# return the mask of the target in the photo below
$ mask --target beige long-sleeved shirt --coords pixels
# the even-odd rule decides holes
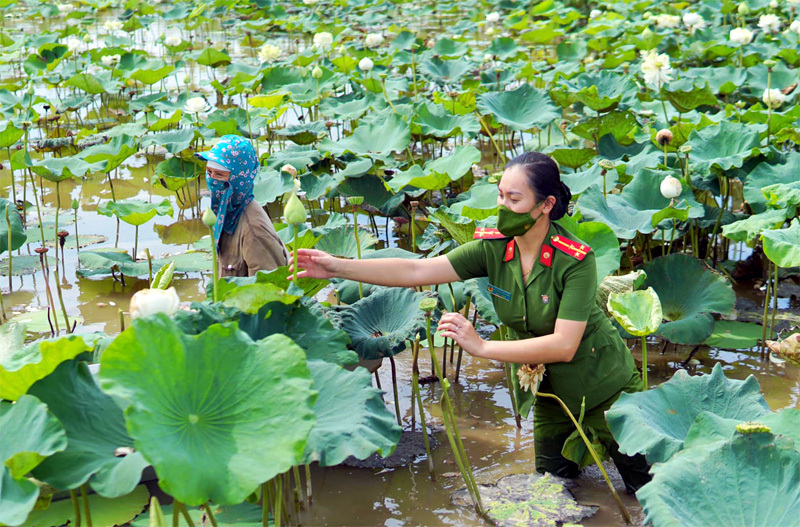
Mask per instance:
[[[253,276],[260,270],[271,270],[288,264],[288,253],[283,243],[279,237],[268,215],[254,199],[246,207],[233,234],[222,232],[219,245],[220,249],[218,263],[220,276]]]

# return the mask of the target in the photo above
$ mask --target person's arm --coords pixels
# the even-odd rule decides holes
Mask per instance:
[[[434,258],[412,259],[395,258],[354,260],[336,258],[322,251],[311,249],[298,249],[297,254],[298,278],[307,277],[328,279],[335,277],[384,286],[397,286],[412,287],[422,285],[432,285],[458,281],[460,278],[446,256],[439,256]],[[290,263],[290,273],[294,264]]]
[[[284,246],[265,214],[263,219],[244,216],[241,221],[245,221],[246,230],[242,240],[241,251],[242,257],[247,266],[248,276],[253,276],[260,270],[270,271],[288,264]]]

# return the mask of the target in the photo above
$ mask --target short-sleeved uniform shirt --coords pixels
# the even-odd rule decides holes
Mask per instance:
[[[459,247],[446,255],[461,280],[479,277],[488,277],[488,289],[492,296],[494,307],[501,321],[508,327],[510,338],[521,339],[553,334],[556,318],[588,322],[580,344],[571,362],[546,364],[546,374],[538,391],[557,394],[577,416],[584,396],[587,411],[618,392],[636,372],[633,357],[608,319],[595,302],[597,283],[595,256],[591,249],[558,224],[552,222],[540,253],[528,278],[524,284],[519,252],[511,238],[475,240]],[[583,254],[581,259],[553,247],[559,244],[559,237],[573,245]],[[519,409],[524,416],[530,407]]]

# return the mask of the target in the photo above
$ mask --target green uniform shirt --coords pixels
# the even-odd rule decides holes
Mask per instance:
[[[633,357],[606,316],[597,306],[595,300],[597,285],[595,254],[560,225],[552,222],[540,254],[525,284],[518,249],[513,246],[509,249],[510,238],[476,240],[459,247],[446,255],[461,280],[487,276],[494,306],[499,318],[509,329],[511,339],[524,339],[553,333],[556,318],[588,322],[578,349],[570,362],[546,364],[546,374],[539,391],[556,393],[577,416],[584,396],[587,410],[605,401],[627,384],[636,370]],[[553,247],[554,235],[582,245],[588,254],[581,260]],[[519,411],[524,417],[530,409],[532,398],[529,393],[527,404],[519,400]]]

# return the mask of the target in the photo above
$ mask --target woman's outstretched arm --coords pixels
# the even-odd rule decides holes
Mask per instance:
[[[336,277],[378,285],[410,287],[441,284],[461,280],[446,255],[432,258],[412,259],[395,258],[352,260],[334,257],[322,251],[311,249],[299,249],[297,253],[298,278],[306,277],[327,279]]]

